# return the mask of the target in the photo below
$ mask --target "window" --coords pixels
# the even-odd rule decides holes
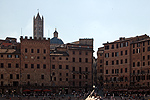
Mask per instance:
[[[102,60],[100,60],[100,63],[102,63]]]
[[[126,42],[126,48],[128,46],[128,42]]]
[[[140,66],[140,62],[137,62],[137,66],[139,67]]]
[[[106,74],[108,74],[108,70],[106,70]]]
[[[30,79],[30,74],[27,74],[27,79]]]
[[[128,79],[129,78],[125,77],[125,81],[128,81]]]
[[[66,69],[69,69],[69,65],[66,65]]]
[[[115,69],[115,73],[119,73],[119,69]]]
[[[44,79],[44,75],[41,75],[41,79]]]
[[[103,73],[103,71],[104,70],[100,69],[100,73]]]
[[[125,59],[125,63],[127,63],[127,59]]]
[[[81,79],[81,75],[79,75],[79,79]]]
[[[37,59],[40,59],[39,55],[38,57],[37,55]]]
[[[84,53],[87,55],[88,55],[88,52]]]
[[[114,49],[114,45],[112,45],[111,49]]]
[[[19,79],[19,74],[16,74],[16,79]]]
[[[150,51],[150,47],[148,47],[148,51]]]
[[[2,57],[3,57],[2,53],[1,56]]]
[[[133,76],[135,74],[135,70],[133,70]]]
[[[127,55],[127,50],[125,50],[125,55]]]
[[[16,68],[19,68],[19,64],[16,64]]]
[[[56,81],[56,77],[54,77],[54,81]]]
[[[73,80],[73,86],[75,86],[75,82]]]
[[[37,64],[37,68],[39,69],[40,68],[40,64]]]
[[[55,57],[52,57],[53,60],[55,60]]]
[[[102,65],[99,66],[102,67]]]
[[[135,54],[135,49],[133,49],[133,54]]]
[[[8,63],[8,68],[11,68],[11,63]]]
[[[112,65],[114,65],[114,61],[112,61]]]
[[[135,44],[133,44],[133,48],[135,48]]]
[[[75,79],[75,75],[73,75],[73,79]]]
[[[145,48],[143,48],[143,52],[145,52]]]
[[[85,78],[88,79],[88,75],[86,75]]]
[[[125,68],[125,73],[127,73],[127,68]]]
[[[27,48],[25,48],[25,53],[27,53]]]
[[[83,59],[79,58],[79,62],[82,62],[82,60]]]
[[[106,65],[108,65],[108,61],[106,61]]]
[[[143,62],[143,66],[145,66],[145,62]]]
[[[79,55],[83,54],[81,53],[83,52],[79,51]]]
[[[145,56],[143,56],[143,60],[145,60]]]
[[[52,75],[55,75],[55,72],[53,72]]]
[[[43,53],[46,53],[46,49],[45,50],[44,48]]]
[[[79,72],[80,74],[82,70],[80,66],[79,68]]]
[[[123,61],[122,58],[120,63],[123,64]]]
[[[12,55],[7,55],[7,58],[12,58]]]
[[[120,73],[123,73],[123,70],[122,67]]]
[[[1,68],[4,68],[4,63],[1,63]]]
[[[62,73],[59,73],[59,76],[62,76]]]
[[[119,60],[116,60],[116,65],[120,64],[119,63]]]
[[[150,40],[148,40],[148,45],[150,45]]]
[[[37,53],[41,52],[39,51],[41,50],[37,49]]]
[[[119,52],[115,52],[115,56],[119,56]]]
[[[73,71],[75,71],[75,67],[73,67]]]
[[[109,45],[107,45],[106,47],[105,45],[105,50],[109,50]]]
[[[114,52],[112,52],[112,57],[114,57]]]
[[[75,62],[75,58],[72,58],[72,61]]]
[[[123,55],[123,51],[121,51],[121,55]]]
[[[1,79],[3,79],[4,78],[2,73],[1,75]]]
[[[59,56],[59,60],[62,60],[61,56],[60,58]]]
[[[145,42],[143,42],[143,46],[145,46]]]
[[[135,62],[133,62],[133,67],[135,67]]]
[[[88,63],[88,58],[85,58],[85,62]]]
[[[86,66],[85,71],[88,72],[88,67],[87,68]]]
[[[75,54],[75,51],[73,51],[73,54]]]
[[[43,69],[46,69],[46,64],[43,64]]]
[[[66,73],[66,76],[68,76],[68,73]]]
[[[28,64],[25,64],[25,68],[28,68]]]
[[[68,78],[66,78],[66,81],[68,81]]]
[[[34,68],[34,64],[31,64],[31,68]]]
[[[137,43],[137,47],[140,47],[140,43]]]
[[[59,65],[59,69],[62,69],[62,65]]]
[[[140,70],[138,70],[137,73],[140,74]]]
[[[105,53],[105,57],[108,58],[109,57],[109,53]]]
[[[68,58],[65,59],[68,60]]]
[[[13,79],[13,74],[10,74],[10,79]]]
[[[55,69],[55,65],[52,65],[52,69]]]
[[[19,55],[15,55],[15,58],[19,58]]]
[[[140,53],[140,49],[136,49],[136,53]]]
[[[112,74],[114,74],[114,69],[112,69]]]
[[[46,59],[45,55],[43,58],[44,59]]]
[[[116,48],[119,48],[119,46],[120,45],[116,44]]]
[[[31,53],[34,53],[34,51],[35,50],[31,49]]]
[[[150,59],[150,55],[148,55],[147,57],[148,61]]]

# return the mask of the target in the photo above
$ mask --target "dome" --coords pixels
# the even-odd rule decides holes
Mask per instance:
[[[54,38],[50,39],[50,44],[64,44],[64,42],[60,39],[57,37],[52,37]]]
[[[58,37],[58,33],[55,27],[55,31],[54,34],[53,32],[54,36],[51,40],[50,38],[50,44],[59,44],[60,45],[65,43],[59,38]]]

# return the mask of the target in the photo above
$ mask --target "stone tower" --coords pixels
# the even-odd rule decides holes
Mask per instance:
[[[34,15],[33,22],[33,37],[36,37],[37,39],[41,38],[42,40],[43,36],[43,29],[44,19],[42,15],[42,19],[40,16],[38,11],[38,13],[36,17]]]

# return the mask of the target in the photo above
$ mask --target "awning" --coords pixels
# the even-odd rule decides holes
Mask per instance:
[[[46,90],[42,90],[45,92],[50,92],[52,90],[44,89]]]
[[[35,91],[42,91],[38,89],[37,89],[33,91],[37,92]]]
[[[30,92],[30,90],[28,89],[24,90],[22,91],[24,92]]]

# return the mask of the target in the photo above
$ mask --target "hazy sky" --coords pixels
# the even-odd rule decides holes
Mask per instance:
[[[53,38],[53,33],[56,27],[59,34],[59,38],[60,38],[66,43],[77,41],[81,38],[94,38],[94,49],[95,51],[94,56],[95,56],[99,46],[100,48],[104,42],[105,43],[108,41],[113,41],[119,39],[119,37],[130,37],[137,36],[145,34],[150,35],[150,0],[0,0],[0,39],[4,39],[7,37],[16,37],[18,42],[20,42],[19,38],[21,35],[26,36],[32,36],[33,32],[33,16],[38,14],[37,8],[39,12],[44,18],[44,37],[48,37]],[[21,27],[22,29],[22,35],[21,32]]]

